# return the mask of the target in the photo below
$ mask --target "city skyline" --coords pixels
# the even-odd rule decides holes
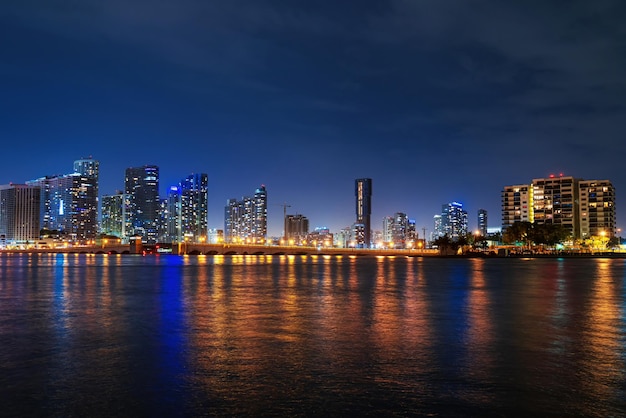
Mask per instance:
[[[30,0],[8,4],[0,18],[0,34],[13,41],[0,46],[3,96],[0,124],[4,161],[0,174],[0,184],[23,183],[37,177],[67,172],[67,162],[90,154],[100,162],[100,195],[111,195],[124,187],[124,169],[152,164],[160,167],[160,195],[189,173],[208,173],[209,228],[223,225],[223,205],[239,191],[268,186],[268,235],[280,235],[283,225],[281,204],[289,204],[292,212],[306,215],[312,227],[326,226],[335,231],[354,223],[353,179],[370,177],[376,182],[371,215],[373,229],[381,229],[383,218],[402,211],[416,220],[417,231],[433,232],[433,217],[446,202],[461,201],[469,214],[470,229],[476,229],[476,211],[488,210],[490,227],[499,226],[501,187],[552,174],[613,181],[617,197],[617,227],[626,217],[621,191],[626,189],[620,161],[626,147],[622,138],[626,109],[624,104],[626,60],[621,57],[621,45],[626,37],[621,22],[626,6],[619,2],[570,2],[565,9],[559,2],[521,3],[444,1],[417,3],[408,1],[360,2],[270,5],[247,1],[202,4],[190,1],[129,4],[115,0],[104,3],[86,0],[59,8],[48,2]]]

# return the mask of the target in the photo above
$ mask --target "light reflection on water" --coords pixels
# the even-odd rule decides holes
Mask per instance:
[[[559,415],[614,416],[625,414],[626,313],[624,259],[454,259],[393,257],[275,256],[142,256],[54,254],[26,255],[0,255],[0,384],[7,415],[301,415],[388,414],[459,416]]]

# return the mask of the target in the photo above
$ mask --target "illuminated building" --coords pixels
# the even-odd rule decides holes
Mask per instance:
[[[64,235],[67,239],[79,241],[86,241],[95,239],[98,231],[98,189],[99,163],[91,158],[74,161],[74,173],[60,176],[48,176],[27,182],[28,185],[36,186],[41,188],[40,227],[52,231],[57,231],[59,235]]]
[[[242,200],[232,199],[228,199],[225,209],[224,224],[224,238],[225,242],[232,243],[242,242],[249,243],[265,243],[267,234],[267,191],[264,185],[256,189],[254,197],[243,197]]]
[[[386,246],[396,248],[398,249],[406,247],[408,241],[412,241],[409,236],[410,235],[409,228],[409,217],[404,213],[398,212],[392,217],[387,217],[383,218],[383,230],[384,242]],[[413,220],[413,237],[415,234],[415,225]]]
[[[532,197],[533,201],[533,206],[534,222],[538,224],[557,224],[561,225],[567,229],[572,237],[578,237],[578,206],[578,180],[570,176],[560,176],[545,178],[533,179],[532,183],[533,193]]]
[[[350,246],[351,230],[350,226],[345,228],[342,228],[339,232],[334,234],[334,236],[333,243],[335,247],[340,248],[346,248]]]
[[[124,206],[124,197],[122,192],[118,191],[115,195],[106,195],[102,197],[101,222],[100,232],[104,234],[115,236],[122,238],[124,234],[123,228],[124,224],[123,208]]]
[[[137,236],[141,237],[143,242],[151,244],[156,243],[159,230],[158,226],[160,205],[159,194],[159,168],[154,165],[146,165],[142,167],[135,167],[127,168],[125,174],[125,188],[124,192],[125,198],[124,206],[125,210],[125,239],[127,240],[132,236]]]
[[[533,222],[534,218],[533,213],[533,189],[531,185],[525,184],[520,185],[506,186],[502,193],[502,228],[503,230],[510,226],[516,222]]]
[[[316,227],[315,230],[308,234],[307,240],[309,245],[313,246],[322,247],[331,247],[334,243],[334,236],[327,227]]]
[[[193,242],[201,242],[206,241],[208,230],[208,175],[203,173],[189,175],[179,183],[180,197],[180,208],[178,216],[179,219],[177,223],[180,225],[180,234],[177,241],[181,241],[186,238]]]
[[[0,186],[0,236],[3,236],[2,241],[18,244],[24,244],[38,239],[40,235],[40,226],[41,190],[38,186],[22,184],[10,184],[8,185]]]
[[[582,180],[579,182],[580,212],[580,237],[599,236],[605,233],[611,236],[619,236],[618,232],[616,228],[615,205],[615,192],[612,183],[607,180]]]
[[[356,220],[355,225],[362,225],[362,233],[356,233],[355,238],[357,247],[362,247],[369,248],[371,245],[371,212],[372,180],[368,178],[355,179],[356,212]]]
[[[487,211],[484,209],[479,209],[478,214],[477,222],[478,228],[478,234],[483,237],[486,237],[487,235],[488,222]]]
[[[463,208],[462,204],[458,202],[453,202],[442,205],[442,212],[440,216],[435,215],[434,221],[435,221],[433,238],[435,239],[446,235],[452,239],[457,239],[467,234],[468,230],[467,212]]]
[[[387,244],[393,242],[393,232],[394,218],[390,216],[387,216],[383,218],[382,238],[382,241]]]
[[[561,225],[568,230],[572,238],[585,238],[591,236],[606,234],[611,237],[616,235],[615,204],[615,190],[610,180],[585,180],[563,175],[557,176],[552,175],[546,178],[535,178],[530,185],[505,186],[502,195],[502,231],[516,222],[525,221],[538,224],[550,224]]]
[[[256,239],[259,242],[264,242],[267,235],[267,192],[265,186],[263,185],[255,190],[254,201],[254,209],[253,224],[252,237]]]
[[[442,216],[438,214],[434,215],[433,220],[434,226],[433,231],[431,234],[431,240],[434,240],[445,235],[444,229],[443,227]]]

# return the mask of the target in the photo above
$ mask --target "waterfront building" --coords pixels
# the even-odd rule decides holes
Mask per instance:
[[[41,188],[35,185],[17,184],[11,184],[0,186],[0,233],[3,245],[8,243],[15,244],[26,244],[39,239],[40,233]]]
[[[415,248],[416,244],[418,240],[418,234],[416,226],[416,221],[409,218],[407,222],[407,226],[405,242],[405,248]]]
[[[304,216],[300,214],[291,215],[287,214],[285,221],[285,237],[289,242],[293,241],[295,243],[301,243],[306,240],[309,233],[309,220]]]
[[[333,241],[334,246],[338,248],[345,248],[349,247],[351,232],[351,228],[349,227],[344,227],[346,228],[342,228],[339,232],[334,234]]]
[[[502,229],[504,230],[516,222],[534,222],[533,201],[533,189],[532,185],[526,184],[521,184],[519,185],[505,186],[502,195]]]
[[[487,235],[488,221],[487,210],[483,209],[479,209],[478,212],[477,221],[478,229],[478,234],[483,237],[486,237]]]
[[[40,225],[42,229],[54,231],[70,240],[84,242],[95,239],[98,231],[98,197],[97,193],[98,187],[98,179],[88,172],[54,176],[48,176],[26,182],[29,185],[41,188],[40,209]]]
[[[221,229],[211,228],[207,230],[207,242],[211,244],[219,244],[224,242],[224,230]]]
[[[327,227],[316,227],[312,232],[308,234],[307,239],[309,245],[317,247],[329,247],[333,245],[334,241],[334,236]]]
[[[179,184],[180,196],[180,209],[177,222],[180,226],[180,232],[177,241],[181,241],[186,238],[190,241],[195,242],[205,242],[207,238],[208,228],[208,175],[203,172],[198,174],[192,174],[183,179]]]
[[[267,236],[267,191],[264,185],[263,185],[255,190],[254,199],[254,209],[252,237],[258,243],[264,243]]]
[[[433,222],[434,226],[433,231],[431,234],[431,241],[433,241],[445,235],[445,232],[443,226],[442,215],[438,214],[437,214],[433,216]]]
[[[440,219],[439,217],[440,225],[435,225],[435,229],[437,232],[437,236],[440,237],[446,235],[452,239],[457,239],[460,237],[467,235],[468,229],[468,218],[467,211],[464,210],[462,204],[458,202],[453,202],[442,205],[442,211]]]
[[[383,218],[382,237],[382,245],[388,246],[393,240],[393,232],[394,218],[391,216],[387,216]]]
[[[264,185],[256,189],[254,197],[244,197],[240,200],[234,199],[228,199],[225,207],[224,226],[224,240],[228,243],[244,242],[249,243],[265,243],[267,236],[267,191]]]
[[[355,223],[351,226],[348,245],[346,246],[353,248],[368,248],[364,246],[365,240],[365,234],[366,228],[365,224],[361,223]]]
[[[611,182],[607,180],[581,180],[579,183],[579,192],[580,202],[579,217],[580,221],[579,232],[579,236],[583,238],[591,236],[600,236],[606,234],[610,236],[619,236],[616,226],[615,205],[615,191]]]
[[[578,185],[578,180],[570,176],[561,176],[545,178],[533,179],[532,183],[533,191],[533,204],[534,222],[541,224],[559,224],[566,228],[575,239],[578,235],[577,226],[578,210],[577,206],[579,190]]]
[[[181,194],[179,186],[169,186],[166,197],[160,200],[159,227],[158,242],[169,243],[178,242],[182,242],[181,236],[182,237],[180,221],[181,201]]]
[[[355,225],[363,225],[360,229],[362,232],[355,235],[356,242],[355,246],[360,247],[369,248],[371,245],[371,213],[372,179],[368,178],[355,179],[356,212],[356,220]]]
[[[124,192],[125,200],[124,204],[125,210],[125,240],[129,240],[131,236],[141,237],[142,241],[146,243],[152,244],[156,243],[159,230],[159,212],[161,204],[159,197],[159,168],[154,165],[146,165],[141,167],[131,167],[126,169],[125,176],[125,188]]]
[[[393,223],[391,227],[391,236],[390,247],[398,249],[405,248],[406,243],[407,239],[408,227],[408,216],[404,213],[398,212],[393,215]]]
[[[118,191],[113,195],[106,195],[102,197],[101,214],[101,223],[100,232],[107,235],[116,236],[121,239],[124,235],[124,196],[122,191]]]
[[[561,225],[568,230],[573,239],[586,238],[591,236],[606,235],[612,237],[617,235],[615,215],[615,190],[610,180],[585,180],[569,176],[556,176],[552,175],[546,178],[536,178],[528,185],[505,186],[502,192],[502,231],[516,222],[525,221],[540,224],[550,224]]]

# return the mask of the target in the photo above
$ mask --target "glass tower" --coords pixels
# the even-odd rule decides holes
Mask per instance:
[[[152,244],[157,242],[159,211],[160,207],[159,194],[159,168],[154,165],[146,165],[142,167],[132,167],[126,169],[125,184],[125,228],[126,240],[131,236],[140,236],[145,243]]]

